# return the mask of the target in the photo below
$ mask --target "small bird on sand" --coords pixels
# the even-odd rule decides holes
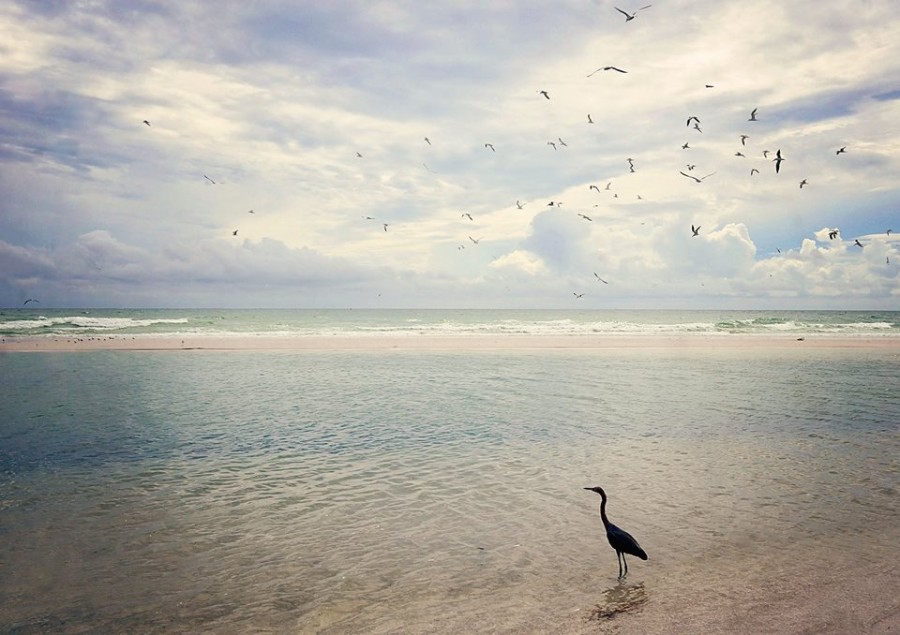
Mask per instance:
[[[627,576],[628,570],[625,554],[633,555],[643,560],[648,560],[648,555],[640,546],[634,537],[610,522],[606,514],[607,495],[601,487],[587,487],[583,489],[597,493],[601,496],[600,511],[600,516],[606,530],[608,542],[616,552],[619,565],[619,580]]]

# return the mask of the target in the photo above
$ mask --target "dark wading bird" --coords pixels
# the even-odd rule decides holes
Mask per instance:
[[[616,552],[619,565],[619,580],[627,576],[628,569],[625,554],[633,555],[643,560],[647,560],[648,556],[631,535],[613,524],[608,520],[605,509],[607,502],[607,495],[600,486],[583,488],[586,490],[596,492],[601,496],[600,511],[600,516],[606,530],[609,543]]]

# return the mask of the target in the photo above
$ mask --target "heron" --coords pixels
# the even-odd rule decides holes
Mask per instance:
[[[586,490],[596,492],[601,496],[600,511],[600,516],[606,530],[609,543],[616,552],[619,565],[619,580],[627,576],[628,569],[625,554],[633,555],[643,560],[647,560],[648,556],[638,543],[630,534],[611,523],[607,517],[605,509],[607,502],[607,495],[601,486],[583,488]]]

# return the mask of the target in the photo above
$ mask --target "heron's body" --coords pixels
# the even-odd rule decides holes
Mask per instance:
[[[648,560],[648,555],[640,546],[634,537],[609,521],[605,510],[607,501],[607,497],[604,490],[600,486],[584,489],[598,493],[601,497],[600,510],[600,516],[606,530],[608,542],[616,552],[619,565],[619,579],[627,575],[628,569],[625,554],[632,555],[644,560]]]

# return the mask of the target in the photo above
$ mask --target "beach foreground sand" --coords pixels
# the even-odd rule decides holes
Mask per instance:
[[[297,350],[420,350],[424,351],[487,350],[521,350],[662,349],[733,348],[788,349],[797,348],[884,349],[900,350],[900,337],[821,337],[726,335],[652,336],[535,336],[531,335],[411,336],[300,336],[292,337],[244,336],[223,337],[213,336],[175,337],[138,335],[133,336],[90,336],[77,338],[54,336],[26,337],[5,337],[0,342],[0,352],[59,352],[92,350],[155,351],[184,350],[236,351]]]

